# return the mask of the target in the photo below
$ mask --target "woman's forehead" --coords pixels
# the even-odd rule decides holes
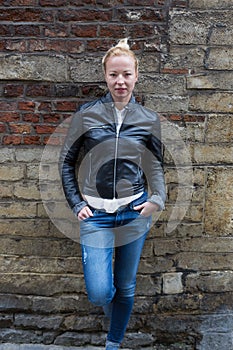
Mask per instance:
[[[135,67],[135,61],[132,56],[126,55],[122,55],[118,56],[110,56],[106,63],[106,68],[111,69],[115,68],[116,69],[134,69]]]

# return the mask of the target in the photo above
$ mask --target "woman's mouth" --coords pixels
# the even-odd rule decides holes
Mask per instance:
[[[118,88],[114,90],[116,90],[116,91],[121,93],[126,91],[128,89],[124,88]]]

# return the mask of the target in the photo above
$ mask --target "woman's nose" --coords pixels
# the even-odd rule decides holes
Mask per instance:
[[[118,76],[117,83],[120,85],[124,84],[124,81],[123,76]]]

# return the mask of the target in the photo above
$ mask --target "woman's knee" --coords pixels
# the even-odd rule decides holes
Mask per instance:
[[[97,295],[93,294],[95,295],[89,295],[88,298],[91,303],[97,306],[103,306],[107,304],[111,303],[112,299],[112,298],[107,295]]]
[[[135,294],[136,284],[135,282],[124,286],[117,286],[117,290],[116,293],[119,297],[128,298],[134,297]]]
[[[111,303],[115,293],[115,288],[114,291],[111,287],[111,289],[97,290],[89,291],[88,294],[88,298],[91,303],[97,306],[103,306],[107,304]]]

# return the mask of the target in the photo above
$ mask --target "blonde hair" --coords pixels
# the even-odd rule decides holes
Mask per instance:
[[[130,48],[128,42],[128,38],[124,38],[119,41],[117,45],[109,49],[105,55],[102,60],[102,63],[104,71],[106,71],[106,64],[109,58],[115,56],[119,56],[124,55],[129,56],[133,58],[135,63],[135,67],[136,73],[138,70],[138,60],[135,55],[133,51]]]

